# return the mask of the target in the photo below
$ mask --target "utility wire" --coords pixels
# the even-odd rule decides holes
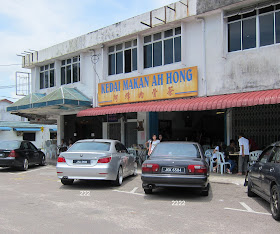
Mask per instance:
[[[5,96],[0,96],[0,97],[12,99],[16,99],[19,100],[21,98],[17,98]]]
[[[9,85],[5,86],[0,86],[0,89],[13,88],[17,86],[15,85]],[[21,83],[23,84],[18,84],[18,86],[30,85],[27,83]]]
[[[18,66],[23,64],[0,64],[0,66]]]

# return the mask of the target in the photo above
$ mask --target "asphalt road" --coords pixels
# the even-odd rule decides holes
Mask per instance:
[[[246,188],[238,184],[222,182],[212,179],[211,190],[209,197],[202,197],[198,193],[184,189],[161,189],[156,191],[151,195],[145,195],[141,186],[141,176],[131,177],[125,179],[122,187],[114,187],[108,182],[98,182],[76,181],[72,186],[63,186],[56,176],[55,166],[46,166],[44,167],[32,167],[27,173],[10,169],[0,168],[0,233],[136,233],[259,233],[279,233],[280,227],[280,222],[276,222],[270,215],[269,204],[259,198],[247,198]]]

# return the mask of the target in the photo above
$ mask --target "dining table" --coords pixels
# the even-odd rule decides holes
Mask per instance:
[[[235,161],[236,163],[236,167],[238,171],[239,159],[239,152],[231,152],[233,153],[229,153],[229,157],[230,159]]]

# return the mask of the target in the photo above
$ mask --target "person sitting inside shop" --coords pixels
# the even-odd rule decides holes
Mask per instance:
[[[218,143],[214,150],[213,149],[213,154],[212,158],[213,160],[216,164],[215,168],[214,166],[213,168],[213,172],[216,172],[217,170],[218,165],[217,162],[217,157],[216,153],[220,151],[220,147],[218,146],[222,143]]]

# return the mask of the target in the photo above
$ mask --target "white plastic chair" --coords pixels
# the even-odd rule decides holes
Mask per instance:
[[[257,161],[259,157],[262,152],[261,150],[258,150],[250,152],[249,157],[249,164],[250,166],[254,164],[255,162],[256,164],[256,160]]]
[[[221,174],[223,174],[224,173],[226,169],[226,165],[229,165],[231,168],[231,164],[230,163],[225,161],[224,154],[220,152],[216,152],[215,154],[217,155],[217,173],[220,169]]]
[[[208,162],[210,165],[210,169],[212,172],[213,166],[213,164],[211,164],[211,158],[213,154],[213,150],[215,149],[207,149],[205,152],[205,156],[208,161]]]
[[[136,150],[133,148],[127,148],[129,154],[134,154],[132,155],[136,156]]]

